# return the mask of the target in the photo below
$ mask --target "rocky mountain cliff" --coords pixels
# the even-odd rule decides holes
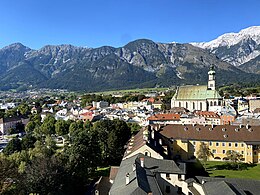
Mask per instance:
[[[215,65],[217,74],[217,84],[223,84],[237,82],[241,81],[246,82],[259,82],[259,75],[245,72],[242,68],[238,68],[223,60],[209,49],[205,49],[189,44],[169,43],[171,44],[156,43],[150,40],[140,39],[129,43],[123,47],[117,48],[106,46],[98,48],[90,48],[76,47],[71,45],[45,46],[38,50],[33,50],[18,43],[0,49],[0,90],[14,89],[41,88],[57,88],[73,90],[83,90],[90,91],[131,88],[144,87],[167,86],[185,84],[206,84],[207,80],[207,71],[212,64]]]
[[[218,37],[218,38],[209,42],[195,43],[190,43],[193,45],[205,49],[214,54],[220,59],[233,65],[239,67],[243,70],[247,72],[256,73],[260,73],[260,68],[258,64],[259,60],[260,52],[260,26],[254,26],[244,29],[237,33],[227,33]]]

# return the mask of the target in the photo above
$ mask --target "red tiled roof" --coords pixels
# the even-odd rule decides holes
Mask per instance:
[[[227,125],[219,125],[215,126],[207,125],[206,126],[200,125],[179,125],[175,124],[177,125],[168,125],[162,128],[160,132],[162,135],[168,138],[187,140],[218,141],[233,141],[256,142],[260,142],[260,126],[249,126],[247,129],[245,125],[240,128],[239,126]]]
[[[152,104],[155,100],[155,99],[151,97],[150,98],[146,98],[142,100],[142,102],[147,101],[151,102]]]
[[[166,114],[156,114],[148,118],[148,120],[154,120],[159,121],[157,120],[163,121],[176,120],[180,120],[180,116],[181,115],[172,113],[168,113]]]
[[[94,114],[91,112],[84,112],[86,113],[82,113],[79,115],[84,116],[92,116]]]
[[[218,114],[214,112],[208,111],[197,111],[195,114],[198,116],[200,116],[208,118],[220,118]]]

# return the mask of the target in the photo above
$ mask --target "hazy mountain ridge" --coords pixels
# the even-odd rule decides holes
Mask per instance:
[[[150,40],[143,39],[133,41],[122,47],[118,48],[107,46],[96,48],[77,47],[70,45],[60,45],[54,46],[48,45],[38,50],[33,50],[18,43],[0,49],[0,89],[24,89],[30,87],[60,88],[74,90],[85,90],[89,91],[143,87],[166,86],[185,84],[205,84],[207,81],[207,71],[211,65],[215,65],[217,73],[217,83],[221,84],[228,83],[237,82],[242,79],[245,82],[258,81],[259,75],[246,73],[242,65],[240,70],[229,63],[223,61],[218,58],[219,53],[200,48],[190,44],[168,43],[156,43]],[[236,45],[229,47],[236,47]]]

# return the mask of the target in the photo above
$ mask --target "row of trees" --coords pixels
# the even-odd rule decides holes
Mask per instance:
[[[101,167],[111,165],[119,165],[125,150],[124,146],[131,136],[131,128],[124,122],[119,120],[109,121],[111,120],[100,121],[93,124],[89,122],[85,123],[78,121],[57,121],[49,115],[42,123],[39,116],[35,115],[25,128],[27,133],[22,139],[16,138],[10,141],[0,156],[0,194],[27,194],[31,193],[46,194],[84,194],[88,186],[96,176],[97,167]],[[67,141],[64,147],[57,147],[56,143],[54,138],[56,134],[63,136]]]

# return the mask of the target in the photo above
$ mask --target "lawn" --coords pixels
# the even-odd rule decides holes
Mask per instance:
[[[210,177],[218,177],[235,178],[254,179],[260,180],[260,164],[257,164],[249,165],[246,170],[230,170],[224,169],[225,165],[226,162],[212,161],[208,161],[205,166],[206,170],[209,174]]]

